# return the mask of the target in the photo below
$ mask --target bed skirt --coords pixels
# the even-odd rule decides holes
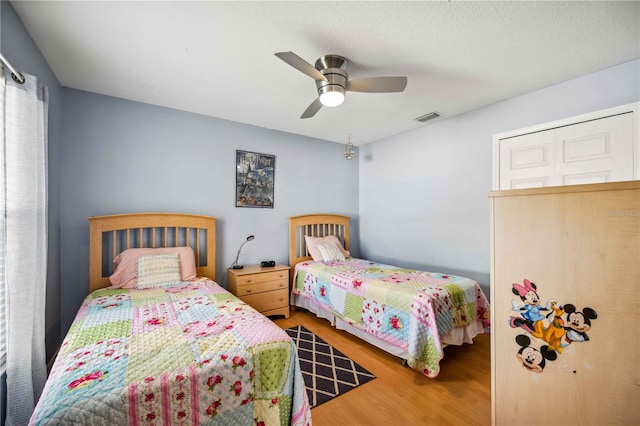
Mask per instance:
[[[318,317],[328,320],[336,329],[343,330],[392,355],[407,360],[409,355],[406,350],[388,343],[352,325],[328,311],[326,311],[306,297],[292,293],[291,296],[291,305],[307,310],[313,313]],[[477,319],[466,326],[455,328],[445,336],[441,336],[441,342],[444,348],[449,345],[461,345],[464,343],[472,344],[475,337],[479,334],[485,333],[481,320]]]

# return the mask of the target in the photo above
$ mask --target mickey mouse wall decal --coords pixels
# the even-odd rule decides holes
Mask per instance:
[[[520,298],[520,300],[511,300],[512,310],[519,313],[519,315],[510,316],[508,323],[513,328],[520,328],[527,333],[516,335],[516,343],[520,346],[516,355],[519,361],[527,371],[541,373],[544,369],[546,362],[556,360],[559,354],[573,342],[585,342],[589,340],[587,333],[591,328],[591,321],[598,317],[594,308],[586,307],[579,312],[574,304],[569,303],[561,305],[554,299],[549,300],[543,307],[536,284],[524,278],[523,284],[512,283],[512,293]]]
[[[542,345],[539,349],[531,346],[531,339],[527,336],[522,334],[515,337],[516,342],[521,347],[516,355],[516,357],[527,371],[538,373],[540,373],[544,370],[547,360],[553,361],[557,359],[557,355],[555,351],[551,349],[546,345]]]
[[[575,306],[571,304],[564,305],[564,309],[567,315],[565,326],[566,333],[561,343],[561,348],[564,348],[573,342],[585,342],[589,340],[589,338],[586,332],[591,329],[591,320],[596,319],[597,315],[596,311],[589,307],[583,308],[582,312],[576,310]]]

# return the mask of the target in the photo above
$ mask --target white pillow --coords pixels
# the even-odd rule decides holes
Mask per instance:
[[[317,247],[320,252],[322,257],[322,261],[325,262],[344,261],[345,257],[339,248],[335,243],[331,242],[332,243],[326,243],[317,245]]]
[[[314,237],[305,235],[305,240],[309,254],[315,262],[322,262],[322,256],[320,252],[317,248],[318,245],[328,243],[335,243],[345,258],[350,256],[350,253],[342,247],[342,243],[336,236],[332,235],[327,236],[323,237]]]
[[[179,257],[178,253],[165,254],[149,255],[139,257],[137,261],[137,283],[136,288],[140,289],[155,288],[179,284],[181,281]]]

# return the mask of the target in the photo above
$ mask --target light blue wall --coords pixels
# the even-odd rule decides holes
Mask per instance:
[[[49,92],[48,166],[48,252],[46,308],[45,322],[47,353],[47,360],[51,357],[61,341],[60,326],[60,205],[59,201],[60,181],[59,155],[62,137],[62,102],[63,90],[57,79],[21,22],[11,5],[5,1],[0,1],[0,50],[15,68],[38,77],[42,83],[48,86]]]
[[[185,212],[217,216],[217,282],[226,285],[226,269],[233,261],[240,245],[248,235],[254,234],[256,238],[244,246],[240,261],[244,264],[254,264],[269,258],[288,265],[288,217],[306,213],[329,212],[351,216],[356,230],[358,221],[358,162],[343,159],[344,145],[203,116],[70,89],[63,89],[64,141],[61,153],[61,182],[62,314],[63,332],[70,325],[81,302],[88,292],[88,247],[89,237],[88,216],[144,211]],[[235,208],[235,155],[237,149],[276,155],[274,209]],[[357,231],[353,251],[358,254]]]
[[[637,60],[578,78],[429,125],[407,133],[361,147],[360,152],[360,233],[361,255],[367,258],[397,265],[466,276],[476,279],[489,296],[490,237],[488,192],[492,189],[492,138],[494,134],[634,102],[640,101],[640,61]]]
[[[414,131],[362,147],[357,161],[345,161],[342,157],[343,145],[59,87],[56,79],[9,3],[1,0],[1,51],[15,66],[40,77],[50,89],[49,170],[49,250],[46,323],[48,348],[59,344],[60,332],[65,333],[88,289],[88,216],[135,211],[182,211],[218,216],[218,281],[225,284],[224,272],[247,234],[256,234],[256,239],[244,246],[241,262],[247,264],[266,259],[287,262],[287,217],[312,212],[333,212],[352,216],[352,251],[357,255],[402,266],[466,275],[478,280],[489,294],[489,203],[487,194],[491,188],[491,139],[493,134],[640,100],[638,60],[422,127]],[[276,155],[275,209],[240,209],[234,207],[234,157],[236,148]]]

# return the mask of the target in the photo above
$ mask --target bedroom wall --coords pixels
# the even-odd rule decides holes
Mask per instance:
[[[492,138],[494,134],[634,102],[640,101],[640,60],[630,62],[571,80],[467,113],[427,125],[419,129],[364,146],[360,148],[360,247],[362,256],[390,264],[466,276],[478,281],[489,298],[490,241],[488,192],[492,189]]]
[[[357,236],[358,210],[358,162],[343,159],[344,145],[193,114],[65,88],[63,97],[64,141],[61,153],[61,222],[62,328],[65,333],[88,290],[88,251],[89,235],[88,216],[144,211],[185,212],[217,216],[217,282],[226,285],[226,269],[233,261],[240,245],[249,234],[255,235],[255,239],[244,246],[239,263],[252,264],[268,259],[288,264],[288,216],[328,211],[354,218],[354,253],[358,252]],[[276,155],[274,209],[235,207],[235,159],[236,149]]]
[[[49,118],[48,151],[48,251],[45,329],[46,333],[47,359],[51,357],[59,344],[61,339],[60,330],[60,206],[59,202],[60,184],[60,174],[59,161],[62,136],[62,87],[10,4],[5,1],[0,1],[0,50],[15,68],[36,76],[49,88]]]

